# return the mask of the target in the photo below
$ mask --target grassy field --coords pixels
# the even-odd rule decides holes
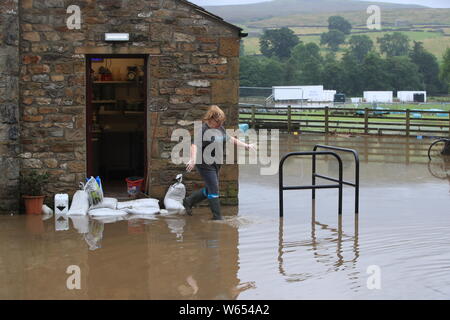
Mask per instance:
[[[444,34],[436,32],[422,32],[407,31],[401,32],[407,34],[411,41],[421,41],[426,49],[435,55],[440,61],[444,53],[447,48],[450,48],[450,36],[445,36]],[[259,45],[259,37],[248,37],[244,39],[244,46],[245,54],[248,55],[260,54]],[[320,45],[320,35],[303,35],[298,38],[305,43],[313,42]],[[374,43],[378,50],[377,38],[381,38],[384,34],[392,32],[368,32],[364,34],[370,37]],[[301,28],[295,28],[296,34],[301,33]],[[340,50],[341,54],[345,49],[347,45],[343,45]],[[323,53],[327,50],[323,47]],[[305,31],[304,34],[308,34]]]
[[[355,34],[366,34],[376,43],[377,38],[381,37],[385,34],[395,31],[400,31],[408,35],[411,40],[420,41],[424,43],[424,47],[435,55],[440,61],[446,49],[450,47],[450,9],[400,9],[396,10],[388,10],[382,11],[382,18],[383,30],[380,32],[374,32],[366,28],[366,22],[368,15],[364,12],[355,11],[351,12],[340,12],[338,14],[349,20],[355,28],[351,31]],[[303,42],[309,42],[320,43],[320,33],[327,32],[327,18],[334,13],[322,13],[304,14],[280,17],[242,23],[240,25],[250,36],[244,39],[245,54],[249,55],[260,54],[259,45],[259,37],[265,28],[278,28],[287,26],[293,30]],[[395,23],[399,21],[408,25],[399,27],[395,27]],[[341,52],[345,49],[345,45],[341,47]],[[406,28],[412,31],[403,31]]]

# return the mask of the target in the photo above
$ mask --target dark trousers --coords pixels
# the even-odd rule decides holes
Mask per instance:
[[[197,171],[198,171],[202,178],[205,184],[204,194],[210,199],[215,198],[219,198],[219,175],[220,167],[216,166],[210,166],[206,167],[200,166],[196,166]]]

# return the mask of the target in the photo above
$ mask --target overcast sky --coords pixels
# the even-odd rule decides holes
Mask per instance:
[[[450,0],[372,0],[370,1],[385,2],[397,3],[410,4],[416,4],[428,6],[438,8],[450,8]],[[189,0],[192,2],[201,6],[216,5],[242,4],[262,2],[271,0]],[[319,1],[321,0],[314,0]]]

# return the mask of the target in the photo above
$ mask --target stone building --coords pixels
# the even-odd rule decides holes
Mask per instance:
[[[47,171],[52,177],[46,189],[47,196],[62,192],[73,193],[87,176],[107,173],[105,180],[120,179],[124,188],[124,179],[128,174],[142,176],[148,171],[150,177],[149,190],[152,197],[161,198],[176,174],[184,171],[184,166],[172,164],[169,157],[172,146],[171,134],[175,128],[192,129],[192,121],[200,119],[209,104],[218,104],[227,114],[226,128],[236,128],[238,120],[239,60],[240,38],[244,36],[241,29],[185,0],[3,0],[0,9],[0,212],[13,211],[19,208],[18,186],[20,173],[30,170]],[[237,204],[238,165],[226,165],[222,173],[221,193],[224,204]],[[188,191],[202,183],[198,175],[194,172],[185,176]],[[106,41],[106,33],[130,37],[124,41]],[[134,172],[122,171],[127,164],[133,164]],[[108,129],[121,127],[120,133],[109,133]]]

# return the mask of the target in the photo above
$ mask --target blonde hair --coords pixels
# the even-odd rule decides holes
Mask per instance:
[[[223,123],[226,119],[225,113],[216,105],[212,105],[208,110],[203,118],[204,123],[205,122],[211,120],[215,120],[215,121]]]

